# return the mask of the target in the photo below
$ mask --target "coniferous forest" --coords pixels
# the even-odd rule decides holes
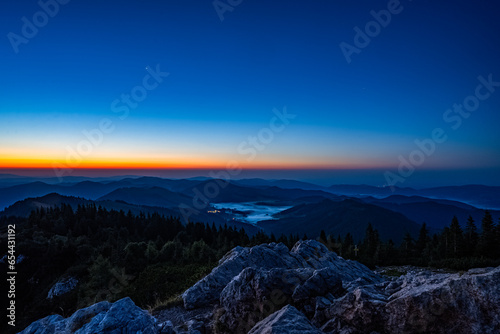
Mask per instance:
[[[17,253],[19,271],[16,296],[26,322],[57,312],[66,316],[78,309],[102,300],[112,301],[127,296],[131,297],[141,308],[158,309],[180,303],[179,294],[211,271],[222,257],[235,246],[250,246],[272,242],[282,242],[289,247],[308,236],[291,235],[278,237],[260,232],[250,236],[242,229],[191,222],[184,226],[177,217],[167,217],[156,214],[143,214],[135,215],[121,211],[107,210],[94,205],[80,206],[74,210],[68,205],[33,211],[28,218],[10,217],[1,219],[0,224],[4,230],[8,224],[17,224]],[[426,266],[463,270],[475,267],[500,265],[500,224],[495,224],[487,210],[481,222],[475,222],[470,217],[464,228],[455,217],[442,232],[431,235],[424,223],[418,236],[407,234],[401,244],[396,244],[390,240],[381,240],[377,230],[368,224],[364,240],[354,240],[350,234],[335,237],[322,232],[319,240],[342,257],[359,261],[372,268],[376,266],[407,265]],[[72,277],[79,281],[78,288],[60,298],[47,298],[49,290],[62,277]]]
[[[412,265],[426,267],[446,268],[456,270],[465,270],[476,267],[496,266],[500,264],[500,224],[495,224],[489,212],[485,211],[482,221],[477,224],[470,216],[463,227],[456,217],[439,233],[431,234],[425,223],[423,223],[417,236],[406,234],[401,244],[397,245],[391,240],[385,241],[380,239],[378,231],[369,224],[366,230],[364,240],[356,242],[349,233],[343,239],[340,235],[336,238],[321,231],[320,241],[338,254],[345,258],[358,260],[369,267],[399,265]]]

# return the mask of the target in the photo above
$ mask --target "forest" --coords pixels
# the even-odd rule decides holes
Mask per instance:
[[[463,229],[457,218],[453,217],[449,225],[440,232],[431,235],[425,223],[421,226],[418,236],[412,236],[407,232],[401,244],[397,245],[391,240],[381,240],[377,231],[370,224],[367,226],[364,239],[356,242],[349,233],[344,238],[340,236],[336,238],[321,231],[320,241],[341,256],[348,259],[354,259],[372,268],[377,266],[410,265],[425,267],[443,268],[455,270],[466,270],[471,268],[480,267],[496,266],[500,265],[500,222],[496,225],[489,212],[486,210],[478,228],[472,217],[468,218]]]
[[[180,304],[179,294],[210,272],[227,252],[236,246],[246,247],[271,242],[283,242],[289,249],[300,239],[307,239],[307,235],[282,235],[278,237],[260,232],[250,236],[243,229],[237,230],[231,227],[197,223],[182,224],[178,218],[152,214],[134,215],[128,212],[104,209],[95,205],[80,205],[74,210],[71,206],[63,204],[54,208],[41,208],[31,212],[29,218],[9,217],[0,220],[3,231],[8,224],[16,224],[16,255],[18,259],[17,294],[16,299],[25,324],[54,312],[67,316],[76,310],[102,300],[113,301],[126,296],[131,297],[140,307],[155,310]],[[371,268],[378,266],[409,265],[465,270],[473,267],[494,266],[500,265],[500,224],[495,224],[490,214],[486,211],[479,227],[470,217],[463,229],[456,217],[442,232],[431,235],[424,223],[418,236],[406,235],[402,243],[397,245],[390,240],[380,240],[377,230],[368,224],[364,240],[354,240],[350,234],[334,237],[322,232],[319,240],[342,257],[359,261]],[[61,296],[47,298],[49,290],[57,282],[69,276],[79,281],[76,289]],[[7,248],[2,239],[2,250]]]

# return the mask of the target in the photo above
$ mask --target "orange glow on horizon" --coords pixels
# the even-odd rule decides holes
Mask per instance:
[[[156,170],[165,169],[204,169],[213,170],[236,169],[267,170],[308,170],[375,169],[392,168],[380,162],[374,163],[369,163],[338,158],[332,161],[324,159],[306,159],[296,156],[263,156],[248,162],[245,157],[239,156],[234,157],[221,155],[217,156],[196,156],[183,155],[171,156],[151,155],[138,156],[134,158],[120,156],[108,157],[99,156],[90,158],[82,157],[75,158],[71,157],[62,158],[55,154],[42,157],[41,151],[31,155],[31,158],[26,158],[26,154],[4,154],[0,158],[0,169],[71,169],[75,170],[84,169],[122,170],[129,169]]]
[[[65,168],[78,170],[79,169],[142,169],[146,170],[171,169],[211,169],[218,170],[243,168],[241,169],[264,170],[334,170],[339,169],[343,170],[348,169],[374,169],[391,168],[384,166],[372,166],[349,164],[324,164],[304,163],[284,162],[280,164],[275,162],[267,163],[243,163],[236,161],[232,161],[227,163],[207,162],[199,161],[185,162],[181,161],[175,162],[153,161],[87,161],[79,163],[68,164],[64,161],[37,159],[16,159],[10,160],[0,159],[0,169],[42,169]]]
[[[209,168],[217,166],[213,164],[200,162],[175,162],[153,161],[129,161],[125,160],[117,161],[87,160],[79,162],[67,162],[63,160],[31,159],[11,159],[7,160],[2,158],[0,161],[0,168],[18,169],[44,169],[59,168],[82,169],[185,169]]]

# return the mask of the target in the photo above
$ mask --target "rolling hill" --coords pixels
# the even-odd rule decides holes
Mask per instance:
[[[140,188],[136,187],[132,187],[128,188],[120,188],[115,190],[110,193],[103,196],[98,199],[99,201],[108,200],[114,201],[119,200],[132,204],[139,205],[156,206],[170,208],[177,207],[181,204],[188,204],[192,202],[192,198],[180,193],[176,193],[161,187]]]
[[[349,199],[341,201],[333,201],[328,199],[317,203],[299,205],[284,211],[275,216],[279,220],[271,220],[258,223],[264,230],[280,235],[281,233],[288,234],[298,234],[301,236],[306,233],[308,237],[314,238],[319,236],[321,230],[325,230],[326,233],[335,236],[341,235],[343,237],[348,233],[352,234],[355,240],[361,240],[364,236],[366,228],[369,223],[378,230],[382,239],[385,240],[391,239],[395,242],[400,242],[405,233],[409,232],[413,235],[418,235],[420,226],[403,215],[375,205],[365,203],[359,200]]]
[[[243,186],[221,180],[205,180],[196,185],[183,189],[182,193],[193,196],[198,193],[204,195],[210,202],[215,203],[233,202],[236,203],[240,202],[273,201],[281,201],[294,200],[305,197],[318,196],[324,198],[337,199],[339,196],[320,190],[308,190],[296,188],[292,189],[285,189],[274,186],[261,186],[257,187]],[[215,196],[210,196],[211,193],[216,194]]]
[[[108,210],[124,211],[126,213],[129,211],[138,216],[140,213],[149,214],[157,213],[161,215],[177,217],[182,217],[181,213],[178,208],[169,208],[157,206],[138,205],[129,203],[119,200],[116,201],[107,199],[97,201],[71,196],[65,196],[55,193],[51,193],[40,197],[28,198],[17,202],[0,212],[0,217],[15,216],[24,217],[28,217],[32,210],[59,206],[64,203],[70,205],[75,211],[78,205],[92,205],[101,206]],[[201,222],[209,224],[214,223],[216,226],[227,225],[237,229],[244,228],[249,235],[253,235],[260,229],[252,225],[232,220],[230,216],[226,215],[218,215],[210,214],[205,211],[200,210],[198,214],[193,214],[189,220],[193,222]]]
[[[452,186],[420,189],[392,187],[377,187],[365,185],[334,185],[329,187],[329,190],[336,194],[360,198],[373,196],[372,197],[382,198],[393,195],[416,196],[426,197],[432,199],[444,199],[462,202],[480,208],[495,210],[500,210],[500,187],[496,186],[472,185]]]
[[[452,219],[455,215],[457,218],[463,227],[470,215],[474,219],[478,228],[480,228],[482,219],[484,215],[484,210],[459,202],[447,200],[431,199],[423,197],[414,196],[410,197],[400,196],[391,196],[384,199],[377,199],[371,198],[363,199],[363,201],[403,214],[408,218],[420,224],[425,222],[432,231],[436,232],[450,225]],[[489,210],[495,222],[500,218],[500,211]]]

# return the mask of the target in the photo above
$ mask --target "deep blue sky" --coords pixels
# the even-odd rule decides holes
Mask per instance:
[[[497,1],[400,1],[399,13],[348,63],[338,45],[342,42],[353,44],[355,25],[363,29],[373,18],[369,11],[387,9],[388,1],[243,1],[220,19],[211,1],[91,1],[73,0],[61,7],[27,44],[19,44],[17,54],[9,41],[8,33],[22,34],[24,15],[30,22],[41,9],[37,1],[5,0],[0,4],[0,55],[0,151],[1,167],[50,166],[53,161],[67,165],[68,147],[76,149],[85,138],[81,131],[95,129],[103,118],[111,119],[114,127],[74,167],[117,166],[145,167],[140,162],[156,167],[219,167],[234,159],[246,168],[283,168],[366,169],[362,182],[383,185],[386,181],[384,172],[388,170],[396,174],[400,156],[407,158],[416,148],[414,140],[428,138],[434,128],[442,128],[448,137],[402,185],[410,185],[435,179],[439,174],[439,183],[500,183],[500,86],[455,130],[442,119],[445,111],[474,93],[480,75],[500,82],[500,7]],[[171,74],[122,120],[111,108],[112,102],[141,83],[149,68],[155,67]],[[269,125],[274,116],[273,107],[282,110],[285,105],[288,112],[297,116],[253,157],[249,153],[248,136],[254,136]],[[301,173],[297,177],[314,180],[314,176]]]

